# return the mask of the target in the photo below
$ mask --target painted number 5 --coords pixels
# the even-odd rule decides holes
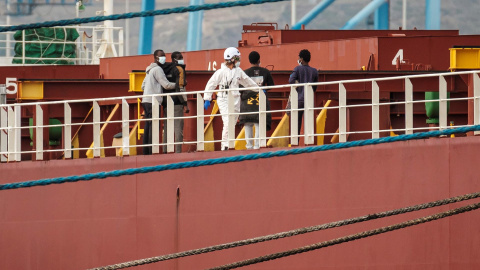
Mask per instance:
[[[404,64],[405,63],[403,53],[403,49],[399,49],[399,50],[395,56],[392,61],[392,65],[396,65],[397,61],[398,58],[400,60],[398,61],[402,64]]]
[[[17,82],[16,84],[17,78],[6,78],[6,93],[9,94],[16,94],[17,92]]]

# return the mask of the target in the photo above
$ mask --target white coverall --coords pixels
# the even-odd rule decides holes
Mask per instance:
[[[225,86],[228,86],[228,89],[239,88],[240,84],[245,87],[258,87],[258,85],[240,68],[229,69],[226,65],[222,63],[221,69],[217,70],[209,80],[206,86],[204,97],[205,100],[211,101],[215,89],[219,86],[219,89],[225,89]],[[228,94],[225,90],[217,93],[217,104],[218,104],[223,123],[221,149],[223,150],[228,149],[228,126],[229,122],[228,111]],[[235,114],[240,112],[240,102],[241,104],[240,93],[238,90],[231,90],[234,98],[234,102],[235,106],[234,110]],[[235,125],[238,119],[239,115],[235,115]]]

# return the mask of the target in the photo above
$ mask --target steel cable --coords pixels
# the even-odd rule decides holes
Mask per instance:
[[[202,254],[222,250],[268,241],[280,239],[312,232],[334,228],[386,217],[412,212],[462,201],[469,200],[480,197],[480,192],[473,193],[450,198],[412,206],[362,216],[314,226],[301,228],[284,232],[238,241],[192,250],[165,255],[126,262],[92,269],[93,270],[109,270],[126,268],[179,258]]]
[[[212,268],[209,270],[221,270],[232,269],[267,261],[311,251],[335,245],[360,239],[384,233],[432,221],[467,212],[480,208],[480,203],[473,204],[451,210],[420,218],[399,223],[385,227],[380,228],[346,236],[344,237],[322,242],[283,252],[276,253],[258,257],[221,266]]]

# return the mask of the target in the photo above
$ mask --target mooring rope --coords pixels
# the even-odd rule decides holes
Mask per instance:
[[[391,216],[412,212],[449,204],[474,199],[480,197],[480,192],[478,192],[445,199],[407,207],[388,211],[371,214],[349,219],[308,227],[301,228],[284,232],[238,241],[197,249],[165,255],[142,259],[106,266],[95,268],[90,270],[107,270],[120,269],[142,265],[184,257],[202,254],[222,250],[274,240],[295,236],[317,231],[340,227],[353,224]]]
[[[164,171],[169,170],[181,169],[230,163],[231,162],[238,162],[276,157],[332,150],[387,143],[402,141],[423,139],[433,137],[458,133],[463,133],[480,130],[480,125],[455,128],[437,131],[433,131],[388,137],[347,142],[317,146],[312,146],[287,150],[283,150],[268,152],[210,159],[190,161],[168,164],[120,170],[79,175],[64,177],[52,178],[14,183],[9,183],[0,185],[0,190],[6,190],[65,183],[69,182],[86,181],[94,179],[105,179],[105,178]]]
[[[85,23],[100,22],[108,20],[114,20],[127,19],[139,17],[145,17],[178,13],[194,12],[196,11],[217,9],[251,5],[258,4],[271,3],[285,1],[290,1],[288,0],[242,0],[238,1],[224,2],[210,4],[196,5],[166,9],[145,11],[139,12],[134,12],[104,16],[99,16],[84,18],[80,18],[64,20],[51,21],[13,26],[0,27],[0,32],[14,31],[19,30],[32,29],[44,27],[50,27],[72,25]]]
[[[323,248],[372,236],[417,225],[455,215],[471,211],[480,208],[480,203],[476,203],[470,205],[439,213],[433,215],[427,216],[388,226],[355,234],[350,235],[343,237],[306,246],[299,248],[258,257],[221,266],[212,268],[209,270],[221,270],[232,269],[258,263],[277,259],[289,256],[311,251]]]

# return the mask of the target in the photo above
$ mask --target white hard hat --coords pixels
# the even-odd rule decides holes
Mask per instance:
[[[234,47],[230,47],[226,49],[224,53],[224,58],[225,60],[229,60],[233,57],[236,56],[240,56],[240,53],[238,49]]]

